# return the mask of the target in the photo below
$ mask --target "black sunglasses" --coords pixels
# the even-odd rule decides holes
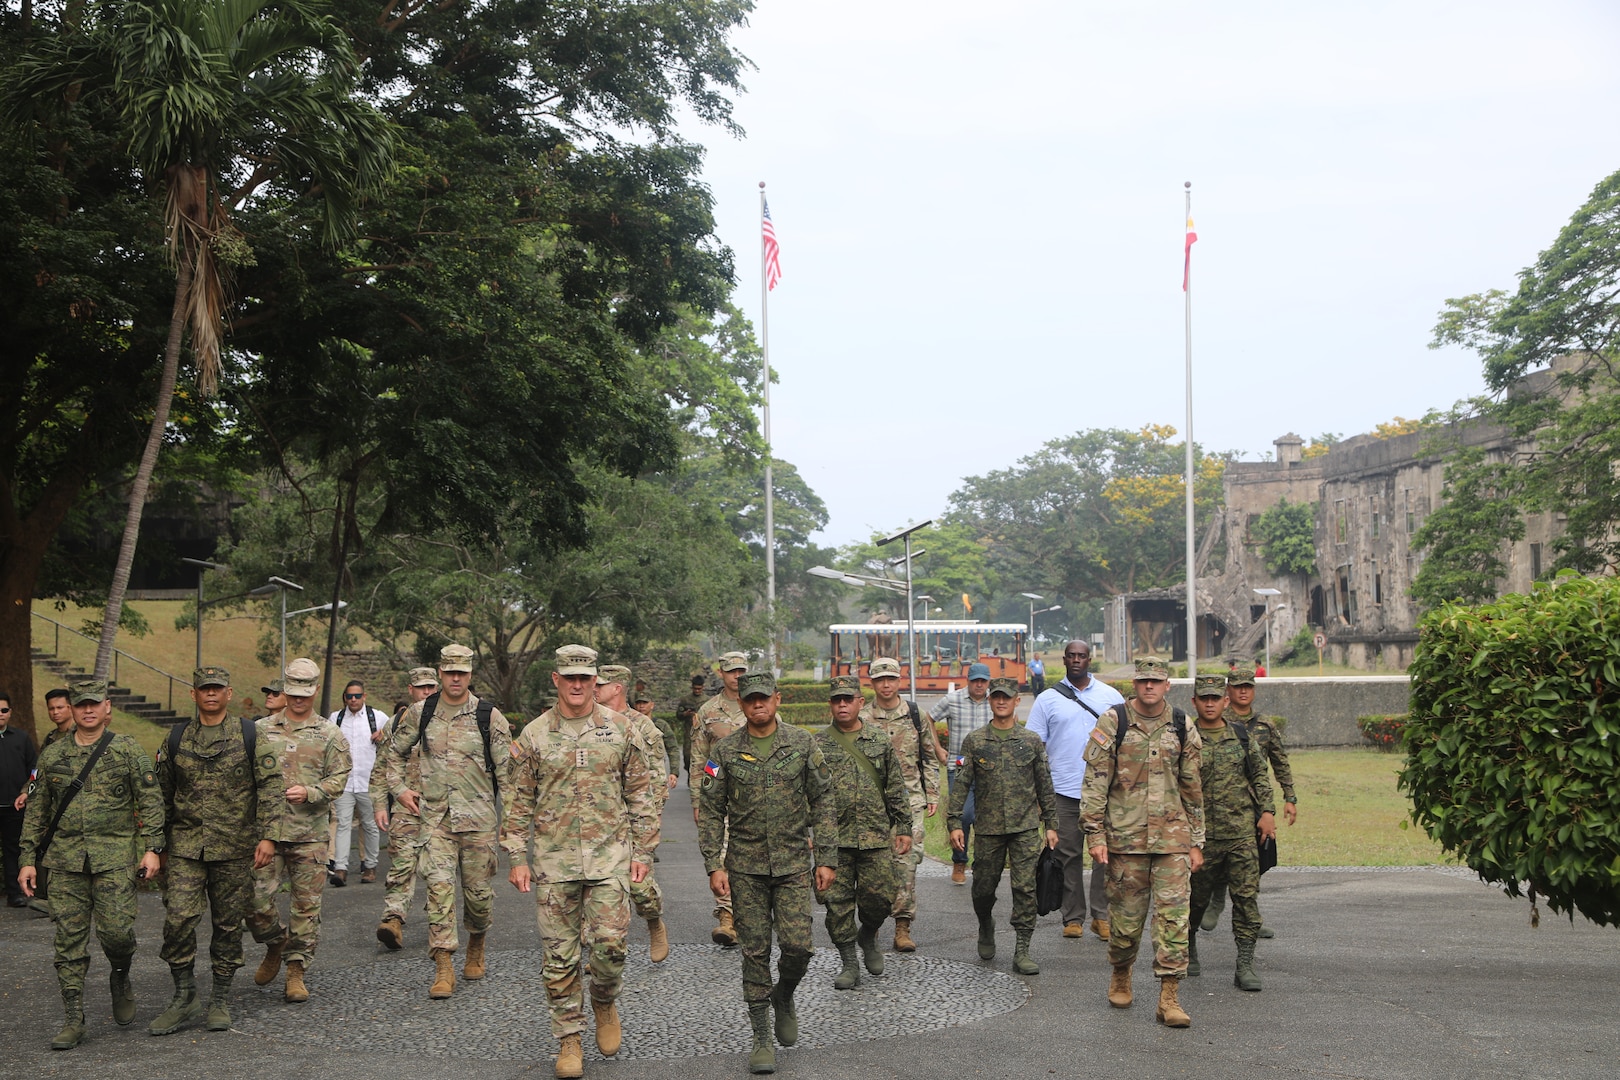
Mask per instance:
[[[363,691],[362,693],[346,693],[342,696],[346,699],[359,699],[364,697]]]

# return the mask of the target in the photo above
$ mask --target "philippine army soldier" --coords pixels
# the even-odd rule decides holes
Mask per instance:
[[[620,665],[601,665],[596,678],[595,699],[598,704],[627,718],[646,755],[653,778],[652,797],[661,820],[668,795],[677,780],[679,745],[668,726],[627,705],[624,699],[631,676],[630,668]],[[662,895],[653,872],[641,880],[630,883],[629,894],[635,916],[647,922],[650,941],[649,959],[655,963],[662,963],[670,955],[667,928],[662,918],[663,910]]]
[[[280,771],[278,788],[268,800],[266,837],[271,843],[269,859],[261,861],[256,852],[252,910],[247,923],[256,941],[268,947],[255,975],[256,985],[269,985],[286,961],[285,999],[290,1002],[307,1002],[309,993],[304,977],[318,942],[322,896],[327,877],[328,825],[332,801],[345,789],[352,765],[348,743],[339,728],[325,722],[314,705],[321,670],[311,659],[298,657],[286,666],[283,682],[287,703],[282,713],[261,718],[256,725],[256,753],[262,766]],[[284,878],[289,884],[291,896],[288,921],[282,924],[276,895]]]
[[[598,1050],[613,1057],[621,1046],[622,1028],[616,1007],[628,948],[629,888],[647,877],[659,836],[657,788],[665,785],[648,764],[648,752],[625,716],[594,702],[597,652],[580,644],[558,649],[552,681],[559,695],[555,706],[527,724],[517,742],[501,840],[511,862],[510,882],[522,892],[535,891],[552,1030],[561,1045],[554,1070],[559,1077],[581,1077],[584,991],[581,974],[582,949],[588,974]]]
[[[387,742],[387,783],[396,804],[420,817],[425,843],[429,944],[436,971],[429,997],[448,998],[455,988],[453,957],[459,945],[454,906],[458,872],[463,895],[464,917],[469,938],[461,977],[475,981],[485,976],[485,940],[492,918],[493,890],[491,882],[496,869],[501,790],[506,789],[512,739],[509,723],[499,710],[470,692],[475,652],[457,643],[442,647],[438,667],[440,692],[412,705],[392,729]],[[406,769],[413,751],[419,753],[420,787],[408,786]]]
[[[697,768],[689,768],[688,777],[700,776],[712,756],[712,748],[718,742],[746,725],[738,689],[739,679],[749,666],[747,656],[741,652],[726,652],[719,661],[723,689],[699,708],[694,718],[690,755]],[[711,932],[711,939],[716,945],[729,946],[737,944],[738,938],[734,925],[731,895],[716,893],[714,914],[717,924]],[[695,797],[693,801],[694,821],[701,825],[701,798]]]
[[[385,882],[385,913],[377,929],[377,939],[393,952],[403,946],[403,929],[409,905],[414,896],[417,878],[423,871],[422,865],[426,842],[420,815],[391,800],[388,794],[385,762],[372,770],[370,791],[379,827],[388,829],[390,862]],[[407,690],[412,704],[420,703],[439,689],[436,671],[428,666],[410,669]],[[404,768],[406,786],[412,790],[421,791],[420,746],[419,741],[407,757]],[[397,711],[391,722],[396,725],[411,706],[406,704]]]
[[[50,910],[55,923],[55,962],[66,1022],[51,1044],[54,1051],[75,1048],[85,1035],[84,984],[89,965],[88,940],[93,925],[111,969],[109,981],[113,1018],[121,1027],[133,1021],[137,1002],[128,975],[136,947],[137,880],[158,873],[164,845],[164,804],[157,776],[143,750],[133,738],[106,730],[112,712],[105,679],[76,679],[69,689],[76,727],[72,734],[41,750],[26,806],[20,850],[19,883],[26,895],[33,896],[39,867],[51,869]]]
[[[810,735],[791,724],[778,724],[780,698],[773,675],[768,672],[750,672],[737,681],[747,726],[713,745],[699,786],[703,809],[699,822],[700,845],[714,894],[731,897],[742,954],[743,989],[754,1037],[749,1067],[754,1074],[776,1071],[771,1013],[774,1006],[774,1041],[790,1047],[797,1041],[798,1027],[793,996],[811,961],[812,866],[814,889],[825,893],[833,886],[838,855],[837,806],[829,792],[830,776],[824,755]],[[770,968],[773,929],[780,952],[777,981],[772,984]]]
[[[1234,984],[1245,991],[1261,991],[1261,981],[1254,970],[1255,945],[1260,923],[1257,896],[1260,878],[1256,828],[1265,836],[1275,837],[1275,810],[1263,752],[1241,722],[1222,717],[1227,704],[1226,678],[1218,674],[1195,679],[1194,697],[1201,748],[1201,775],[1206,835],[1202,868],[1192,876],[1188,976],[1201,975],[1196,939],[1204,909],[1214,888],[1230,889],[1233,905],[1233,932],[1238,955]]]
[[[1038,974],[1040,969],[1028,951],[1037,919],[1036,866],[1042,846],[1057,846],[1057,804],[1044,745],[1039,737],[1016,723],[1019,683],[1013,678],[994,678],[988,683],[992,721],[970,732],[961,743],[956,783],[952,788],[947,823],[953,848],[964,850],[963,809],[970,794],[977,804],[972,897],[979,924],[978,953],[983,960],[993,959],[996,950],[993,911],[1003,867],[1011,864],[1012,923],[1016,936],[1013,970],[1024,975]]]
[[[261,688],[264,698],[265,716],[278,716],[285,711],[287,704],[287,698],[284,679],[278,678]]]
[[[859,717],[863,702],[858,675],[834,676],[830,686],[831,724],[816,735],[816,742],[826,760],[837,817],[838,844],[836,874],[832,886],[817,896],[827,907],[825,926],[841,957],[842,967],[834,982],[835,990],[855,989],[860,980],[855,951],[858,943],[868,972],[881,975],[885,964],[875,936],[892,911],[895,889],[894,853],[908,854],[912,843],[912,812],[901,768],[887,735],[875,725],[865,725]]]
[[[1150,903],[1153,907],[1154,973],[1161,983],[1156,1019],[1172,1027],[1188,1027],[1191,1020],[1177,999],[1179,982],[1186,972],[1191,875],[1200,868],[1205,834],[1198,732],[1165,699],[1169,677],[1166,661],[1150,656],[1136,659],[1135,698],[1102,713],[1085,752],[1086,770],[1082,786],[1081,825],[1094,861],[1107,866],[1107,889],[1111,919],[1109,1004],[1122,1009],[1132,1004],[1131,973]]]
[[[869,673],[876,698],[862,710],[861,721],[876,724],[888,735],[902,768],[912,808],[912,848],[906,853],[895,853],[897,876],[896,883],[894,949],[900,953],[916,950],[910,931],[917,912],[916,867],[921,862],[926,818],[937,813],[939,798],[940,749],[932,722],[922,718],[915,704],[900,697],[900,663],[891,657],[872,660]]]
[[[697,711],[708,698],[705,692],[706,680],[704,674],[698,673],[691,676],[689,693],[676,706],[676,727],[682,741],[683,764],[690,776],[690,750]]]
[[[235,972],[243,966],[242,928],[252,904],[254,868],[268,866],[275,853],[269,822],[281,790],[281,771],[272,757],[258,755],[255,721],[228,719],[232,690],[227,669],[210,665],[194,671],[192,694],[199,716],[171,731],[158,753],[156,770],[165,803],[167,828],[164,899],[166,913],[160,957],[168,964],[176,991],[170,1004],[148,1027],[153,1036],[171,1034],[202,1011],[195,983],[196,934],[205,910],[210,915],[212,988],[207,1008],[207,1030],[230,1030],[228,996]]]

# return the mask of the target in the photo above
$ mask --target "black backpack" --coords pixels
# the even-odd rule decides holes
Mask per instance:
[[[1128,726],[1127,705],[1122,702],[1111,707],[1110,711],[1114,713],[1117,719],[1113,753],[1116,766],[1118,754],[1123,744]],[[1185,713],[1177,707],[1172,706],[1172,724],[1181,745],[1185,745],[1187,733],[1187,718]],[[1248,744],[1246,731],[1242,736],[1246,749]]]
[[[242,718],[240,722],[242,741],[250,768],[254,762],[256,745],[256,720]],[[179,750],[184,732],[189,723],[178,723],[171,728],[166,740],[166,759],[173,763]]]
[[[489,700],[480,698],[476,710],[476,722],[482,739],[487,771],[492,781],[493,792],[498,805],[500,799],[498,775],[493,762],[491,739],[491,716],[494,706]],[[408,756],[410,752],[421,740],[423,732],[435,713],[440,694],[436,692],[424,700],[418,726],[409,741],[400,752],[401,756]]]
[[[377,715],[374,709],[368,704],[364,707],[371,734],[375,735],[378,727]],[[337,713],[332,722],[337,726],[341,727],[346,712],[346,708]]]

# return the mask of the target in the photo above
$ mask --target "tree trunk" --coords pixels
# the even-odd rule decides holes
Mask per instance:
[[[147,441],[132,485],[124,530],[104,613],[94,672],[96,678],[105,678],[109,670],[126,590],[131,572],[145,502],[160,451],[173,397],[193,275],[194,251],[182,251],[177,270],[175,298],[153,418]]]
[[[344,581],[351,531],[350,527],[357,499],[358,478],[349,483],[347,492],[340,490],[335,527],[339,534],[336,552],[334,583],[330,609],[321,705],[322,715],[330,715],[331,709],[330,693],[338,623],[340,615],[339,605]]]

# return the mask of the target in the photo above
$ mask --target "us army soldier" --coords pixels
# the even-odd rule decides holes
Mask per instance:
[[[378,940],[393,952],[403,946],[403,929],[418,877],[423,874],[426,846],[426,838],[419,813],[408,810],[401,803],[389,803],[385,760],[371,772],[370,792],[379,827],[388,830],[390,860],[385,883],[385,911],[376,932]],[[408,674],[408,692],[411,704],[419,703],[440,689],[434,668],[416,666]],[[411,750],[404,767],[406,786],[412,790],[421,791],[420,742]],[[409,704],[398,709],[391,721],[396,726],[409,708]]]
[[[996,678],[989,681],[990,723],[971,732],[963,739],[959,753],[961,759],[947,817],[952,846],[964,850],[963,810],[970,793],[976,804],[972,899],[979,923],[978,953],[982,960],[993,959],[996,950],[993,911],[1003,867],[1011,863],[1012,923],[1016,937],[1013,970],[1026,976],[1040,973],[1029,952],[1037,917],[1036,866],[1042,846],[1057,846],[1057,803],[1044,744],[1038,736],[1017,724],[1018,681],[1011,678]]]
[[[895,894],[894,853],[908,853],[913,839],[911,805],[898,759],[886,734],[875,725],[865,725],[859,717],[863,702],[858,675],[834,676],[830,685],[831,724],[814,737],[826,760],[837,816],[838,858],[833,886],[817,895],[827,908],[825,926],[841,957],[842,969],[833,982],[836,990],[854,989],[861,981],[856,958],[857,943],[868,971],[875,976],[884,972],[884,962],[876,934],[891,913]]]
[[[737,688],[741,676],[748,669],[748,658],[743,652],[723,653],[719,661],[722,684],[722,691],[702,704],[695,715],[690,751],[692,765],[688,773],[689,777],[702,775],[705,765],[712,759],[712,748],[721,739],[744,727],[746,722]],[[716,894],[714,913],[717,925],[711,932],[711,940],[717,945],[730,946],[737,944],[738,939],[734,925],[731,896]],[[701,825],[701,797],[693,796],[694,821]]]
[[[939,800],[940,752],[933,724],[922,718],[915,705],[900,697],[900,664],[893,658],[877,658],[871,662],[869,673],[876,698],[862,710],[861,720],[878,725],[890,738],[903,771],[912,806],[913,822],[913,843],[908,853],[896,854],[897,888],[893,914],[895,918],[894,947],[899,953],[916,950],[910,931],[917,913],[916,870],[922,856],[926,817],[936,814]]]
[[[731,896],[742,953],[743,988],[753,1035],[750,1069],[755,1073],[775,1072],[772,1009],[775,1041],[790,1047],[797,1041],[798,1027],[793,996],[811,958],[811,884],[824,893],[834,885],[838,846],[836,801],[828,795],[830,776],[824,755],[807,732],[776,720],[780,697],[770,672],[750,672],[737,682],[747,721],[746,727],[719,741],[710,752],[699,789],[703,807],[699,822],[700,844],[714,895]],[[770,961],[773,929],[780,949],[777,982],[771,982]]]
[[[266,838],[272,843],[272,857],[262,862],[256,853],[252,910],[247,923],[256,941],[268,947],[255,975],[256,985],[269,985],[286,961],[285,1000],[296,1003],[309,1000],[304,976],[318,943],[331,803],[346,787],[352,764],[347,741],[338,727],[325,723],[313,705],[321,670],[311,659],[299,657],[287,664],[282,685],[288,702],[283,712],[257,721],[256,752],[262,766],[279,769],[281,789],[269,801]],[[283,878],[289,882],[291,897],[288,922],[282,924],[276,898]]]
[[[646,752],[627,718],[594,702],[597,653],[586,646],[570,645],[557,650],[552,682],[558,693],[557,705],[530,722],[519,736],[501,840],[512,866],[508,880],[522,892],[535,891],[552,1030],[561,1045],[554,1070],[559,1077],[581,1077],[584,991],[580,972],[583,942],[599,1051],[610,1058],[621,1048],[622,1028],[616,1008],[628,946],[629,886],[646,878],[659,837],[656,783]]]
[[[76,679],[69,688],[76,728],[41,751],[26,805],[20,852],[19,883],[26,895],[33,896],[39,866],[51,869],[50,910],[55,923],[55,961],[66,1021],[52,1043],[53,1051],[75,1048],[85,1035],[83,1000],[85,976],[89,968],[88,941],[92,923],[111,970],[109,980],[114,1021],[121,1026],[132,1023],[137,1002],[128,976],[136,946],[135,925],[137,880],[159,872],[165,820],[162,795],[154,770],[135,739],[106,730],[112,711],[105,679]]]

